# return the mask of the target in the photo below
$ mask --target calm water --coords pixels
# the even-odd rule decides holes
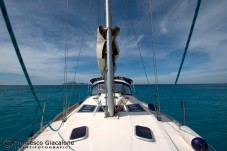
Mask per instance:
[[[186,124],[202,136],[216,149],[222,151],[227,150],[227,85],[178,85],[169,105],[166,111],[169,114],[180,122],[182,122],[182,110],[180,106],[180,101],[185,99],[186,105]],[[37,105],[28,87],[26,86],[0,86],[0,144],[1,142],[0,150],[16,150],[15,147],[19,146],[19,143],[25,141],[28,137],[32,130],[32,125],[33,123],[35,110]],[[64,91],[63,86],[36,86],[35,89],[42,104],[46,101],[46,108],[45,113],[48,119],[52,119],[63,109]],[[147,85],[135,85],[136,92],[135,95],[144,102],[152,102],[154,90],[152,85],[150,90]],[[69,92],[70,100],[70,104],[73,104],[80,100],[84,99],[90,94],[87,89],[87,86],[76,86]],[[159,85],[161,109],[162,111],[165,107],[169,96],[170,96],[172,85]],[[39,129],[41,116],[41,111],[39,108],[38,111],[35,122],[34,130],[35,132]],[[7,139],[12,140],[15,144],[11,146]],[[4,143],[9,145],[8,148],[2,146],[3,142]]]

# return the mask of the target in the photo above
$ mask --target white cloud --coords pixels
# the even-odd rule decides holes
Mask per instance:
[[[40,81],[48,81],[50,78],[60,82],[63,78],[64,64],[64,44],[65,2],[63,1],[55,2],[37,1],[34,3],[23,1],[19,4],[15,1],[7,1],[6,4],[16,37],[30,75]],[[192,83],[197,81],[194,79],[201,79],[201,82],[208,82],[207,77],[217,78],[217,81],[226,81],[223,75],[225,75],[227,70],[226,63],[227,52],[226,35],[227,25],[226,8],[227,2],[223,0],[216,2],[210,0],[202,2],[200,10],[183,69],[180,82]],[[173,83],[178,69],[189,31],[197,0],[192,1],[188,0],[181,1],[177,0],[170,1],[166,0],[164,1],[152,1],[154,31],[157,62],[159,75],[160,83]],[[122,30],[118,38],[118,42],[120,47],[120,53],[118,70],[123,72],[123,74],[132,73],[131,77],[135,78],[139,82],[145,82],[138,72],[143,72],[140,67],[132,69],[127,63],[141,64],[139,54],[132,29],[131,25],[131,21],[133,21],[141,50],[152,82],[152,58],[149,23],[149,10],[147,5],[147,1],[135,1],[139,4],[134,8],[129,8],[130,12],[129,19],[125,13],[127,11],[122,10],[125,6],[120,7],[119,10],[114,12],[114,15],[120,15],[113,21],[119,21]],[[70,5],[69,38],[69,76],[73,78],[73,73],[81,43],[83,32],[86,30],[85,40],[82,49],[78,72],[79,80],[86,81],[91,77],[86,71],[96,72],[91,76],[99,76],[96,58],[96,42],[97,16],[97,7],[93,2],[91,8],[87,25],[85,25],[88,2],[82,2],[70,1],[72,5]],[[0,24],[0,73],[22,74],[20,67],[3,21]],[[135,10],[141,11],[141,13],[135,12]],[[133,18],[133,16],[139,17],[138,19]],[[0,20],[4,20],[1,16]],[[192,74],[196,74],[195,78]]]
[[[162,20],[160,24],[161,30],[161,32],[165,34],[169,32],[168,31],[166,25],[167,27],[166,23],[167,25],[167,20],[163,20],[163,22]]]

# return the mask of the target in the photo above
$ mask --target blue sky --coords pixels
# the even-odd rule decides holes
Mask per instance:
[[[5,0],[5,2],[14,32],[20,49],[33,84],[62,84],[64,80],[65,30],[66,0],[40,0],[36,1],[24,0]],[[201,4],[200,10],[194,31],[183,68],[179,83],[227,83],[227,24],[227,0],[203,0]],[[197,0],[151,0],[153,13],[154,36],[158,73],[159,83],[174,83],[180,63],[196,6]],[[148,0],[129,0],[128,1],[113,0],[112,5],[113,25],[117,25],[122,29],[117,39],[120,49],[120,56],[117,62],[117,70],[116,75],[126,76],[133,79],[137,83],[146,83],[146,80],[135,39],[131,25],[133,23],[138,39],[144,60],[150,83],[154,83],[151,43],[151,38],[149,24],[149,5]],[[83,45],[77,74],[76,78],[76,82],[88,82],[90,78],[100,76],[97,63],[96,54],[96,33],[98,22],[104,25],[103,4],[100,3],[100,15],[98,15],[98,7],[97,0],[91,1],[91,8],[88,14],[89,0],[69,0],[69,47],[68,80],[72,82],[76,63],[83,35],[85,32],[85,41]],[[3,19],[2,14],[0,14],[0,85],[11,84],[27,84],[17,58]]]

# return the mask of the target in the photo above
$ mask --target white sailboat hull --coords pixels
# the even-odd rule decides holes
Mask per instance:
[[[34,142],[42,142],[42,145],[35,145],[23,146],[20,150],[38,150],[38,147],[42,147],[42,150],[59,150],[59,146],[63,148],[62,150],[93,151],[104,151],[108,150],[119,151],[146,151],[150,150],[163,151],[175,151],[179,150],[184,151],[193,151],[193,149],[184,139],[179,131],[179,125],[162,114],[162,121],[158,121],[155,114],[148,109],[145,104],[141,102],[132,96],[127,96],[128,98],[126,105],[135,104],[140,104],[144,108],[145,112],[129,112],[127,108],[124,106],[125,112],[118,112],[117,116],[112,117],[108,118],[104,118],[104,112],[98,112],[98,108],[97,101],[93,95],[87,99],[77,108],[70,113],[66,122],[62,126],[60,130],[56,132],[53,131],[48,127],[45,128],[42,133],[34,137]],[[134,129],[136,125],[145,126],[151,129],[154,135],[155,141],[151,142],[139,139],[135,135]],[[88,134],[87,138],[78,141],[74,141],[70,140],[70,136],[74,128],[84,126],[88,127]],[[96,107],[95,111],[90,113],[82,113],[78,112],[83,104],[90,105],[95,105]],[[99,98],[100,103],[105,106],[105,96],[103,93]],[[55,128],[59,127],[61,123],[61,120],[52,123],[51,126]],[[120,99],[116,99],[116,103],[119,102],[121,97],[119,93],[114,95]],[[68,145],[65,145],[59,142],[74,142]]]

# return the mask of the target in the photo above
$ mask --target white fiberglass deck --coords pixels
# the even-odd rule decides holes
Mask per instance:
[[[67,120],[60,129],[59,131],[55,132],[51,130],[47,127],[41,134],[37,136],[33,142],[42,142],[42,145],[31,145],[26,148],[26,150],[64,150],[87,151],[149,151],[147,150],[163,151],[163,150],[167,151],[171,150],[172,151],[178,150],[187,151],[193,150],[183,139],[178,131],[179,127],[173,122],[164,122],[158,121],[154,115],[140,102],[132,96],[127,96],[128,98],[126,105],[135,104],[140,104],[145,110],[145,112],[129,112],[126,106],[124,106],[125,112],[118,112],[117,116],[108,118],[104,118],[104,112],[98,112],[99,106],[97,102],[101,100],[102,105],[105,105],[105,98],[103,94],[98,99],[94,99],[96,96],[92,96],[87,99],[77,108],[70,114]],[[143,140],[136,138],[134,133],[134,129],[136,125],[147,127],[151,129],[154,135],[155,141],[151,142]],[[88,136],[86,139],[74,142],[69,139],[73,129],[82,126],[88,126]],[[96,105],[95,111],[91,112],[77,112],[84,104],[89,105]],[[62,121],[59,121],[52,123],[52,126],[58,128],[61,122]],[[63,141],[68,142],[73,142],[70,144],[62,144]],[[115,94],[117,98],[123,98],[119,94]],[[116,102],[117,104],[120,99],[117,99]]]

